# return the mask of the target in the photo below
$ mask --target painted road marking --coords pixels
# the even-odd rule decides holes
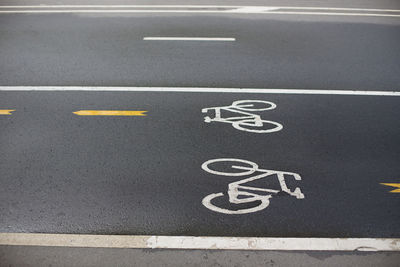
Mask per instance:
[[[5,9],[40,8],[38,9],[45,8],[219,8],[234,9],[245,8],[268,9],[280,9],[313,10],[325,10],[358,11],[366,11],[389,12],[400,12],[400,9],[381,9],[359,8],[353,8],[321,7],[311,7],[289,6],[249,6],[227,5],[0,5],[0,9]]]
[[[231,38],[215,37],[144,37],[143,40],[150,41],[148,40],[161,41],[229,41],[231,42],[236,40],[235,38]]]
[[[278,10],[281,8],[277,7],[272,7],[254,6],[244,6],[246,7],[241,7],[234,9],[235,12],[240,13],[257,13],[269,11]]]
[[[273,121],[265,120],[261,119],[259,115],[251,113],[250,111],[264,111],[271,110],[276,108],[276,104],[267,101],[257,100],[239,100],[233,102],[230,106],[203,108],[201,113],[206,113],[211,110],[214,112],[215,116],[214,118],[207,116],[203,119],[206,123],[217,122],[226,123],[230,123],[235,129],[255,133],[270,133],[280,131],[283,127],[281,124]],[[223,118],[221,116],[222,112],[221,111],[238,114],[240,114],[239,116]],[[266,125],[272,125],[272,128],[266,129],[262,129]],[[255,129],[256,126],[259,129]]]
[[[215,13],[236,14],[234,13],[243,14],[247,14],[243,12],[229,11],[211,11],[201,10],[197,11],[193,10],[137,10],[77,10],[18,10],[8,11],[0,10],[0,14],[35,14],[33,13],[42,14],[58,14],[81,13],[207,13],[211,14]],[[382,14],[360,13],[341,13],[331,12],[333,13],[325,12],[294,12],[272,11],[266,11],[264,12],[260,12],[246,13],[249,14],[253,14],[276,15],[308,15],[331,16],[349,16],[372,17],[400,17],[400,15],[394,14]]]
[[[391,191],[389,192],[391,193],[400,193],[400,183],[380,183],[383,185],[394,187],[399,189],[395,189]]]
[[[81,116],[145,116],[148,114],[143,114],[148,111],[137,111],[119,110],[79,110],[81,111],[72,112],[75,114]]]
[[[209,6],[195,5],[31,5],[29,6],[0,6],[0,13],[6,14],[19,13],[107,13],[219,13],[242,14],[272,14],[295,15],[325,15],[348,16],[367,16],[390,17],[400,17],[400,10],[390,9],[375,9],[353,8],[316,7],[260,6],[223,6],[213,5]]]
[[[13,114],[10,112],[16,111],[11,109],[7,109],[1,110],[0,108],[0,115],[11,115]]]
[[[392,238],[267,238],[245,237],[216,237],[206,236],[202,237],[184,236],[159,236],[105,235],[54,234],[26,233],[0,233],[0,245],[37,246],[83,247],[122,248],[174,249],[198,249],[217,250],[221,249],[234,250],[273,250],[328,251],[400,251],[400,239]]]
[[[293,94],[316,95],[346,95],[369,96],[400,96],[400,92],[396,91],[373,91],[351,90],[335,90],[313,89],[279,89],[257,88],[221,88],[199,87],[110,87],[76,86],[0,86],[0,91],[82,91],[86,92],[88,91],[123,92],[172,92],[195,93],[238,93],[261,94]]]
[[[288,188],[285,181],[285,177],[290,176],[299,181],[301,180],[301,176],[296,173],[272,170],[260,169],[256,163],[249,161],[240,159],[228,158],[222,158],[218,159],[214,159],[204,162],[201,167],[205,171],[217,175],[234,177],[251,175],[257,172],[262,174],[260,174],[253,176],[234,182],[228,184],[228,199],[231,204],[237,204],[254,203],[256,206],[250,208],[230,210],[231,209],[221,208],[212,203],[215,198],[224,197],[224,193],[212,193],[203,198],[202,203],[205,207],[215,212],[227,214],[245,214],[260,211],[268,207],[272,197],[280,192],[284,192],[299,199],[304,199],[305,197],[298,186],[292,191]],[[251,182],[262,179],[268,186],[268,181],[272,178],[276,178],[279,182],[280,188],[275,188],[271,189],[267,188],[262,188],[251,186]],[[229,163],[231,170],[218,171],[211,167],[214,164],[222,163]]]

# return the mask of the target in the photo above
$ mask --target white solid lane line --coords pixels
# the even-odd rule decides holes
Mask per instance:
[[[216,13],[239,14],[266,14],[289,15],[309,15],[344,16],[362,16],[385,17],[400,17],[400,10],[388,9],[374,9],[352,8],[317,7],[287,7],[265,6],[229,6],[173,5],[39,5],[37,6],[0,6],[0,14],[36,13],[48,14],[51,13],[193,13],[208,13],[212,14]]]
[[[89,10],[78,10],[72,9],[74,10],[5,10],[0,10],[0,14],[52,14],[91,13],[153,13],[206,13],[213,14],[217,13],[232,14],[253,14],[276,15],[308,15],[331,16],[346,16],[369,17],[400,17],[400,14],[395,14],[361,13],[356,13],[318,12],[296,12],[274,11],[248,12],[239,11],[231,10],[220,11],[210,10],[128,10],[101,10],[97,9]]]
[[[16,8],[40,8],[38,9],[45,8],[237,8],[248,7],[246,6],[236,6],[214,5],[12,5],[14,6],[6,5],[0,5],[0,9],[3,8],[13,9]]]
[[[229,38],[211,37],[144,37],[143,40],[149,40],[164,41],[168,40],[166,41],[234,41],[237,39],[233,38]]]
[[[369,96],[400,96],[400,91],[376,91],[354,90],[334,90],[312,89],[279,89],[257,88],[221,88],[199,87],[109,87],[87,86],[0,86],[0,92],[3,91],[86,91],[131,92],[172,92],[195,93],[238,93],[261,94],[292,94],[315,95],[346,95]]]
[[[255,12],[252,14],[273,14],[280,15],[278,14],[285,15],[310,15],[331,16],[352,16],[371,17],[400,17],[400,14],[393,14],[363,13],[349,13],[329,12],[306,12],[276,11],[267,11],[265,12]]]
[[[199,9],[203,8],[228,9],[244,9],[267,10],[285,9],[296,10],[319,10],[342,11],[346,11],[385,12],[400,12],[400,9],[385,9],[353,8],[327,7],[310,7],[288,6],[247,6],[225,5],[12,5],[14,6],[6,5],[0,5],[0,9],[20,9],[27,8],[31,9],[56,8],[183,8],[189,8],[187,9],[195,8]]]
[[[214,237],[206,236],[202,237],[184,236],[145,236],[123,235],[95,235],[61,234],[29,233],[0,233],[0,245],[39,246],[83,247],[124,248],[179,249],[211,249],[216,250],[220,249],[253,250],[291,250],[314,251],[400,251],[400,239],[390,238],[284,238],[228,237]]]

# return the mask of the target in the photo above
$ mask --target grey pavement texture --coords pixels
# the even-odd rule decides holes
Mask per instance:
[[[400,51],[398,47],[400,40],[400,20],[396,18],[383,18],[314,16],[237,15],[132,14],[2,14],[0,18],[0,85],[19,85],[136,86],[170,86],[280,88],[379,90],[398,90],[400,82]],[[234,37],[237,42],[194,42],[142,41],[145,36]]]
[[[400,258],[400,254],[384,252],[377,253],[355,252],[282,252],[276,251],[272,252],[264,251],[215,251],[193,250],[151,250],[129,249],[73,248],[47,247],[24,247],[0,246],[0,267],[51,266],[63,266],[74,267],[83,266],[87,267],[94,266],[98,267],[107,266],[212,266],[264,266],[268,267],[281,266],[302,266],[307,267],[328,266],[355,267],[353,266],[368,267],[395,267],[399,266]]]
[[[387,193],[391,188],[378,184],[384,182],[398,182],[400,149],[398,138],[400,133],[399,110],[399,97],[353,96],[275,95],[213,93],[79,92],[0,92],[0,106],[15,109],[13,115],[0,117],[1,136],[0,175],[0,215],[0,232],[92,233],[97,234],[115,234],[300,237],[399,237],[399,195]],[[302,182],[286,177],[289,189],[300,186],[306,197],[300,200],[285,194],[279,194],[272,199],[269,207],[259,212],[241,215],[227,215],[207,210],[200,201],[211,193],[226,192],[228,183],[240,180],[235,177],[222,177],[205,172],[200,167],[205,161],[218,158],[235,158],[253,161],[264,169],[300,173]],[[276,109],[257,113],[263,118],[284,124],[283,130],[275,133],[261,134],[240,131],[225,123],[205,123],[202,108],[230,105],[234,100],[254,99],[271,101],[278,105]],[[149,110],[146,117],[81,117],[71,113],[80,109]],[[276,188],[277,179],[269,179],[249,185]],[[223,207],[234,208],[223,202],[216,202]]]

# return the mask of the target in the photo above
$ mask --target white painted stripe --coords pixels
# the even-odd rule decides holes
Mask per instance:
[[[112,235],[90,235],[68,234],[49,234],[27,233],[0,233],[0,245],[41,246],[84,247],[120,248],[185,249],[211,249],[216,250],[220,249],[241,250],[291,250],[316,251],[400,251],[400,239],[378,238],[267,238],[245,237],[212,237],[206,236],[202,237],[184,236],[146,236]]]
[[[400,9],[381,9],[359,8],[348,8],[326,7],[311,7],[289,6],[249,6],[227,5],[0,5],[0,9],[15,9],[32,8],[36,9],[51,8],[212,8],[235,9],[242,9],[246,8],[263,9],[275,9],[306,10],[315,10],[348,11],[362,11],[369,12],[373,11],[378,12],[400,12]]]
[[[267,14],[296,15],[310,15],[331,16],[351,16],[378,17],[400,17],[400,14],[384,14],[364,13],[348,13],[328,12],[299,12],[279,11],[265,11],[267,12],[262,12],[258,13],[258,12],[251,14]]]
[[[348,16],[371,17],[400,17],[400,14],[388,14],[360,13],[356,13],[318,12],[296,12],[274,11],[250,12],[243,12],[232,10],[167,10],[77,10],[72,10],[12,10],[8,11],[0,10],[0,14],[59,14],[82,13],[146,13],[207,13],[212,14],[216,13],[235,14],[253,14],[276,15],[309,15],[332,16]]]
[[[351,90],[335,90],[313,89],[277,89],[255,88],[220,88],[198,87],[107,87],[85,86],[0,86],[0,92],[3,91],[98,91],[143,92],[171,92],[204,93],[240,93],[263,94],[293,94],[316,95],[346,95],[369,96],[400,96],[400,91],[373,91]]]
[[[247,6],[248,7],[243,7],[237,8],[233,10],[236,13],[257,13],[262,12],[275,10],[279,10],[281,8],[269,7],[263,7]]]
[[[292,7],[285,6],[283,7],[275,7],[281,9],[286,9],[305,10],[321,10],[340,11],[356,11],[375,12],[400,12],[400,10],[398,9],[379,9],[359,8],[347,8],[327,7],[298,7],[300,6]]]
[[[12,5],[14,6],[6,5],[0,5],[0,9],[3,8],[11,9],[18,8],[39,8],[37,9],[46,8],[235,8],[248,7],[246,6],[239,6],[233,5],[235,6],[225,5]]]
[[[387,17],[400,17],[400,14],[383,14],[386,13],[400,13],[400,10],[390,9],[375,9],[353,8],[318,7],[299,7],[277,6],[240,6],[196,5],[32,5],[30,6],[0,6],[0,14],[31,13],[116,13],[218,13],[241,14],[267,14],[290,15],[316,15],[339,16],[364,16]]]
[[[237,39],[233,38],[229,38],[213,37],[144,37],[143,40],[157,40],[166,41],[164,40],[173,41],[234,41]]]

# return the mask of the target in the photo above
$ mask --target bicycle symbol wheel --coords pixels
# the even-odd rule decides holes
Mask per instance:
[[[231,106],[237,109],[245,111],[262,111],[271,110],[276,108],[276,104],[273,103],[268,101],[258,100],[237,100],[239,101],[234,101]],[[256,107],[257,102],[259,104],[261,104],[261,107],[257,108]]]
[[[222,158],[218,159],[215,159],[209,160],[203,163],[201,167],[204,170],[208,172],[216,175],[229,176],[244,176],[249,175],[253,173],[258,169],[258,165],[255,163],[250,161],[238,159],[228,158]],[[212,169],[212,164],[219,163],[222,162],[227,163],[232,162],[232,164],[229,164],[231,169],[230,171],[219,171]],[[244,170],[239,172],[238,171],[238,170]],[[235,170],[237,171],[232,171]]]
[[[212,200],[221,197],[225,196],[224,195],[223,193],[216,193],[208,195],[207,196],[203,198],[202,203],[205,207],[215,212],[217,212],[227,214],[243,214],[256,212],[264,209],[268,207],[270,202],[269,197],[260,198],[257,200],[261,202],[261,203],[255,207],[243,209],[233,210],[226,209],[215,206],[212,202]]]
[[[236,121],[232,123],[232,126],[236,129],[249,132],[260,133],[270,133],[279,131],[283,129],[283,125],[274,121],[262,120],[255,121],[254,119],[246,119],[244,120]],[[265,129],[256,129],[253,127],[257,127],[261,128],[268,124],[273,125],[273,128]],[[260,122],[261,126],[257,125],[256,126],[256,122]]]

